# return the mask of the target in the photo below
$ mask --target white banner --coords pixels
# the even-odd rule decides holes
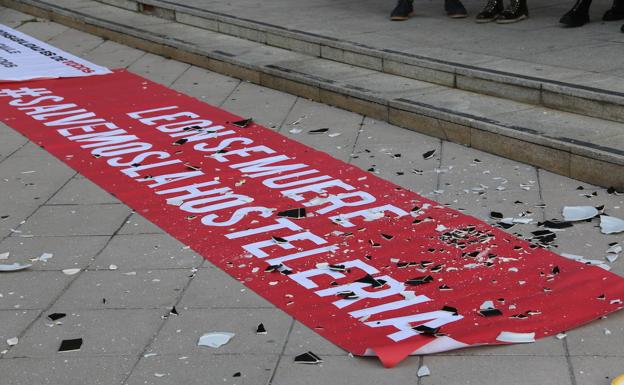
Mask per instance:
[[[0,24],[0,81],[19,81],[48,78],[77,77],[106,74],[112,72],[104,67],[98,66],[47,44],[27,35],[6,26]]]

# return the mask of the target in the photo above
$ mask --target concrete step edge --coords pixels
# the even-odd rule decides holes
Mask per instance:
[[[0,0],[0,4],[41,17],[45,17],[69,26],[154,53],[190,63],[221,73],[363,114],[426,134],[466,145],[488,152],[534,165],[560,174],[606,187],[624,188],[624,151],[595,145],[571,138],[550,137],[536,134],[532,129],[505,124],[497,120],[455,112],[437,106],[394,98],[389,98],[342,86],[338,83],[326,84],[312,76],[285,70],[274,65],[257,65],[223,53],[208,52],[170,37],[156,34],[110,20],[105,20],[69,9],[32,0]]]
[[[551,108],[624,123],[624,93],[584,85],[503,71],[396,51],[376,48],[362,44],[246,19],[222,13],[209,11],[187,5],[182,5],[164,0],[95,0],[98,2],[152,15],[159,17],[257,42],[349,64],[424,81]]]

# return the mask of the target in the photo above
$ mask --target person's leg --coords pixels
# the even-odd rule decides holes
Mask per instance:
[[[565,14],[561,17],[560,22],[561,23],[568,27],[579,27],[589,22],[589,11],[592,1],[593,0],[577,0],[572,9]]]
[[[502,24],[514,23],[525,19],[529,16],[527,4],[527,0],[511,0],[509,7],[504,10],[496,20],[497,23]]]
[[[489,0],[481,12],[476,16],[476,23],[485,23],[495,21],[500,15],[504,10],[503,0]]]
[[[604,21],[613,21],[620,20],[624,19],[624,0],[613,0],[613,3],[612,8],[605,12],[603,18]]]
[[[467,17],[467,12],[460,0],[445,0],[445,4],[444,7],[446,12],[449,17],[454,18],[463,18]]]
[[[413,0],[399,0],[396,6],[391,13],[390,20],[397,21],[403,21],[409,19],[409,17],[413,16],[414,11],[413,10]]]

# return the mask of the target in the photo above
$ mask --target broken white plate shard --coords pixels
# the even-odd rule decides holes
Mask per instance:
[[[342,134],[340,133],[330,133],[332,134],[328,134],[328,136],[333,138],[334,137],[340,136]]]
[[[442,224],[439,224],[435,229],[435,231],[439,232],[443,232],[447,230],[448,230],[448,228]]]
[[[147,358],[154,356],[156,356],[159,354],[155,353],[147,353],[142,357]]]
[[[497,341],[513,343],[531,343],[535,342],[535,332],[527,333],[521,333],[502,331],[496,338]]]
[[[72,268],[68,269],[63,269],[62,272],[67,275],[74,275],[81,271],[80,270],[79,268]]]
[[[621,245],[617,244],[614,244],[606,250],[606,253],[619,254],[623,250]]]
[[[595,207],[589,206],[565,206],[563,209],[563,216],[565,221],[580,221],[593,218],[599,214],[599,211]]]
[[[487,301],[485,301],[481,304],[480,309],[481,310],[493,309],[494,307],[493,301],[489,300]]]
[[[299,134],[304,130],[300,129],[294,128],[288,131],[292,134]]]
[[[611,267],[603,262],[602,260],[586,259],[585,257],[566,253],[559,254],[563,257],[574,260],[578,262],[583,264],[597,266],[606,270],[609,271]]]
[[[615,261],[618,259],[619,255],[617,254],[610,254],[605,257],[610,263],[616,262]]]
[[[558,333],[556,336],[557,339],[561,340],[566,338],[567,336],[567,334],[565,333]]]
[[[37,258],[37,260],[43,262],[47,262],[51,257],[52,259],[53,255],[52,253],[43,253],[42,255]]]
[[[15,263],[11,264],[4,264],[0,265],[0,272],[13,272],[23,270],[28,268],[32,266],[31,264],[25,264],[23,265],[19,263]]]
[[[17,345],[19,341],[18,337],[14,337],[6,340],[6,341],[9,346],[13,346]]]
[[[420,378],[421,377],[430,376],[431,373],[429,369],[426,365],[424,365],[420,367],[417,372],[417,376]]]
[[[114,264],[110,264],[112,265],[109,265],[109,270],[117,270],[118,268],[118,266]]]
[[[226,332],[215,332],[211,333],[208,333],[201,336],[198,342],[198,346],[206,346],[214,348],[218,348],[228,343],[235,335],[234,333]]]
[[[617,233],[624,232],[624,220],[614,217],[604,215],[600,215],[600,226],[602,234],[613,234]]]
[[[3,252],[5,253],[0,253],[0,260],[4,260],[8,259],[8,258],[10,254],[10,252]]]

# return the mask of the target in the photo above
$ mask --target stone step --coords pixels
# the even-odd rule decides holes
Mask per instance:
[[[624,132],[621,124],[609,121],[445,86],[318,57],[192,26],[172,20],[166,20],[89,0],[56,0],[54,4],[36,0],[0,0],[0,4],[37,16],[45,17],[78,29],[145,50],[269,87],[353,111],[436,137],[470,146],[488,152],[527,163],[567,176],[599,185],[624,189]]]
[[[463,55],[454,57],[448,52],[441,54],[435,52],[416,54],[373,46],[330,36],[290,29],[256,20],[244,19],[232,14],[215,12],[179,1],[155,0],[96,0],[99,2],[233,36],[318,57],[436,84],[537,105],[618,122],[624,122],[624,79],[591,72],[508,59],[484,62],[481,54],[470,58]]]

